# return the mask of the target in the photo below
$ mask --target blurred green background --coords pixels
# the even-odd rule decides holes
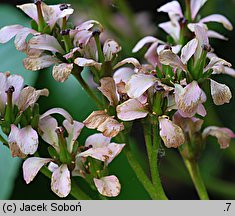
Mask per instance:
[[[158,1],[154,0],[143,1],[139,0],[119,0],[119,5],[111,0],[77,0],[65,1],[44,1],[49,4],[64,3],[71,3],[76,10],[72,20],[78,24],[85,20],[92,19],[96,19],[102,23],[108,32],[108,36],[113,37],[120,43],[123,49],[121,55],[124,56],[133,56],[131,50],[139,39],[147,35],[152,35],[162,39],[165,39],[165,34],[157,28],[157,24],[168,19],[166,15],[157,13],[156,8],[169,1],[162,0]],[[64,83],[58,83],[52,78],[50,69],[37,72],[26,71],[22,65],[23,54],[15,50],[12,40],[9,44],[0,45],[0,72],[9,71],[23,75],[27,84],[33,85],[37,88],[48,88],[50,92],[50,97],[40,99],[41,113],[46,110],[53,107],[61,107],[69,111],[76,120],[82,121],[93,111],[95,107],[93,103],[83,91],[75,79],[71,77]],[[201,170],[211,199],[235,199],[235,142],[231,142],[231,147],[225,150],[220,150],[219,146],[214,138],[210,138],[200,163]],[[50,181],[40,173],[30,185],[26,185],[22,176],[21,161],[17,159],[12,160],[9,151],[1,145],[0,150],[0,199],[59,199],[50,191]],[[190,178],[177,151],[173,150],[166,150],[164,155],[160,161],[160,171],[163,184],[167,194],[170,199],[198,199],[197,195]],[[109,172],[118,176],[122,185],[122,190],[118,199],[149,199],[148,195],[138,181],[126,160],[124,155],[120,154],[111,164]],[[219,107],[215,107],[209,97],[207,104],[208,115],[204,126],[209,125],[225,126],[235,131],[235,99],[233,98],[230,104]],[[30,1],[0,1],[0,27],[16,23],[29,26],[29,19],[21,12],[15,8],[15,5],[25,3]],[[212,28],[227,36],[230,41],[211,40],[211,44],[215,48],[217,55],[225,59],[235,65],[235,33],[226,31],[219,25],[211,25]],[[235,1],[231,0],[209,0],[202,11],[202,15],[208,15],[212,13],[219,13],[227,16],[231,22],[235,25]],[[141,129],[137,123],[133,130],[133,138],[132,147],[142,166],[147,169],[144,143],[141,136]],[[229,86],[233,94],[235,94],[235,79],[224,75],[215,78],[215,79]],[[84,130],[80,138],[80,142],[84,142],[85,138],[95,131]],[[82,188],[86,189],[86,184],[78,177],[77,182]],[[135,57],[141,57],[143,53],[134,54]]]

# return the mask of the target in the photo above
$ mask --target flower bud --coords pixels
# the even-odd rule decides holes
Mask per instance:
[[[67,35],[69,35],[70,29],[64,29],[66,30],[62,30],[60,33],[62,36]]]
[[[61,11],[62,11],[69,8],[69,5],[67,4],[61,4],[59,7]]]

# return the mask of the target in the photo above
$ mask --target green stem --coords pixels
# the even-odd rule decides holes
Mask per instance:
[[[157,200],[167,199],[166,197],[162,196],[158,192],[154,187],[152,183],[149,179],[141,166],[138,161],[133,154],[129,145],[130,144],[126,142],[126,138],[124,137],[123,133],[120,133],[121,142],[123,142],[127,143],[123,151],[127,159],[129,164],[135,173],[138,179],[141,183],[152,199]]]
[[[152,160],[151,170],[153,182],[153,184],[157,191],[159,197],[161,197],[161,199],[167,199],[167,197],[162,186],[160,177],[158,169],[158,152],[160,145],[161,139],[159,135],[159,129],[156,122],[154,122],[152,126],[153,143],[152,156],[151,155]]]
[[[205,186],[202,178],[200,172],[199,167],[196,161],[192,161],[185,159],[184,160],[185,166],[186,166],[192,179],[194,185],[196,189],[200,199],[203,200],[209,200],[209,197]]]
[[[71,184],[71,191],[70,193],[75,199],[80,200],[91,200],[91,198],[81,190],[73,180],[70,181],[72,181]],[[44,167],[42,167],[40,171],[46,176],[46,177],[51,178],[51,174],[52,175],[50,171],[49,172],[48,168]]]
[[[45,23],[42,12],[41,3],[42,2],[37,2],[36,4],[38,16],[38,30],[39,32],[43,32]]]
[[[148,193],[152,199],[157,200],[161,199],[161,197],[158,197],[156,191],[151,182],[145,173],[140,165],[138,160],[135,158],[130,149],[128,145],[126,145],[123,151],[128,161],[128,162],[135,173],[138,179],[142,184],[145,189]]]
[[[151,125],[147,124],[146,123],[143,127],[144,129],[144,133],[145,141],[147,152],[148,157],[150,166],[151,166],[152,162],[152,156],[151,158],[152,149],[152,145],[151,130]]]
[[[94,37],[96,43],[98,54],[98,61],[102,63],[104,63],[105,59],[102,49],[99,36],[100,34],[101,33],[96,33],[95,32]]]
[[[186,10],[185,16],[189,23],[191,22],[191,13],[190,0],[185,0]]]
[[[82,77],[80,73],[73,73],[74,77],[78,80],[83,89],[87,92],[88,95],[92,98],[99,108],[102,108],[103,106],[102,102],[99,99],[90,88],[87,84]]]

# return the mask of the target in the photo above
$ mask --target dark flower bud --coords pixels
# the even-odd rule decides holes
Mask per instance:
[[[155,88],[157,92],[164,92],[165,91],[163,87],[158,85],[159,86],[155,86],[157,87]]]
[[[201,45],[203,46],[201,46],[204,51],[210,52],[212,48],[211,47],[208,43],[208,45],[204,44]]]
[[[57,127],[55,131],[58,135],[63,135],[65,131],[66,130],[62,127]]]
[[[185,26],[187,23],[188,22],[187,19],[186,19],[183,17],[179,19],[179,22],[181,26]]]
[[[84,151],[86,151],[93,147],[92,145],[87,146],[89,147],[85,146],[84,147]]]
[[[171,50],[172,52],[172,47],[169,45],[165,45],[164,50]]]
[[[98,35],[100,35],[101,31],[98,29],[94,29],[92,33],[93,36]]]
[[[63,36],[66,35],[69,35],[70,29],[65,29],[67,30],[63,30],[59,33]]]
[[[12,94],[15,90],[14,86],[10,86],[8,90],[5,91],[5,93],[6,93],[9,94],[7,93]]]
[[[62,4],[59,6],[61,11],[62,11],[69,8],[69,5],[67,4]]]

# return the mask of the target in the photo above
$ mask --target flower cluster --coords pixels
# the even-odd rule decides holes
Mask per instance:
[[[2,118],[1,125],[3,130],[8,136],[8,142],[13,156],[25,158],[29,155],[35,155],[26,159],[23,165],[25,183],[31,182],[39,171],[44,165],[49,164],[48,169],[52,172],[51,183],[52,191],[61,197],[67,196],[71,190],[71,176],[80,176],[84,178],[90,183],[94,183],[100,193],[105,196],[117,196],[120,191],[120,183],[115,175],[107,176],[107,166],[121,151],[125,144],[111,142],[111,138],[120,138],[121,142],[126,143],[127,139],[123,138],[124,133],[128,135],[137,119],[141,120],[143,127],[149,124],[153,134],[157,135],[164,145],[168,148],[178,148],[184,157],[189,160],[198,158],[203,149],[206,138],[210,135],[216,137],[222,149],[229,147],[230,141],[235,135],[230,129],[212,126],[202,129],[204,118],[208,114],[204,104],[210,96],[205,93],[204,84],[209,81],[211,96],[215,105],[222,105],[230,102],[232,95],[229,87],[214,80],[213,76],[221,73],[235,76],[235,71],[231,68],[231,64],[216,55],[209,42],[209,38],[227,39],[225,37],[207,27],[206,22],[220,22],[227,30],[232,30],[232,25],[224,16],[216,14],[205,17],[201,19],[198,13],[201,7],[205,4],[207,0],[196,0],[186,1],[186,14],[183,14],[180,4],[176,1],[169,2],[157,10],[168,13],[170,21],[158,25],[169,34],[168,40],[164,41],[152,36],[147,36],[140,40],[132,50],[136,53],[145,46],[149,45],[142,62],[132,57],[117,61],[121,47],[115,40],[107,39],[103,44],[99,38],[104,30],[101,24],[94,20],[89,20],[77,26],[72,26],[67,21],[73,10],[70,5],[64,4],[49,6],[39,0],[34,3],[17,6],[32,18],[32,28],[28,28],[18,25],[6,26],[0,30],[0,42],[5,43],[15,36],[15,47],[28,56],[23,61],[26,69],[34,71],[53,66],[52,73],[55,80],[59,82],[65,82],[72,74],[97,104],[98,110],[93,111],[82,123],[75,121],[64,109],[54,108],[41,115],[35,103],[40,95],[49,96],[46,89],[38,91],[31,87],[23,87],[23,80],[20,76],[0,73],[0,110]],[[83,146],[76,140],[84,126],[102,132],[89,136]],[[36,153],[38,148],[39,136],[50,146],[48,151],[51,157],[41,158]],[[94,85],[101,94],[98,98],[94,90],[83,79],[81,75],[84,68],[89,69],[93,77]],[[61,128],[55,118],[50,115],[60,113],[65,119]]]

